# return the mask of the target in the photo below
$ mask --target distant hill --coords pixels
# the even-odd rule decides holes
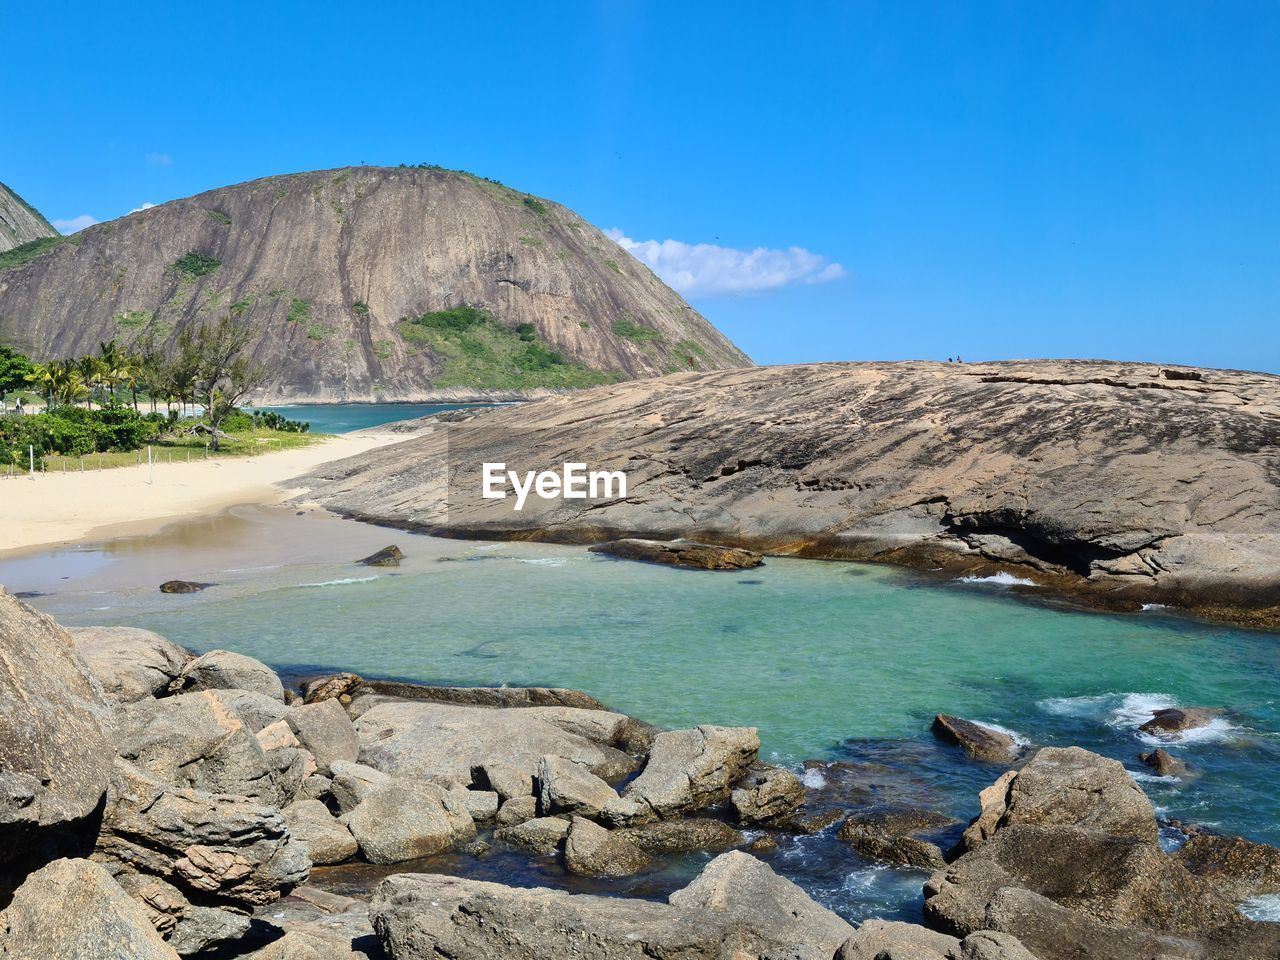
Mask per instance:
[[[644,266],[572,211],[558,204],[468,174],[433,168],[353,168],[263,178],[157,206],[71,235],[0,255],[0,339],[43,359],[88,353],[109,337],[166,343],[185,327],[235,311],[261,329],[255,355],[275,371],[267,399],[394,400],[587,386],[681,370],[748,366],[747,357]]]
[[[0,254],[33,241],[60,236],[54,227],[34,208],[4,184],[0,182]]]

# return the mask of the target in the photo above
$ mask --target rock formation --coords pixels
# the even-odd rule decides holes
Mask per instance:
[[[0,253],[43,239],[57,238],[59,234],[43,215],[4,184],[0,182]]]
[[[88,228],[19,265],[0,268],[0,339],[42,360],[88,353],[109,338],[171,342],[183,328],[235,311],[261,331],[253,355],[274,371],[265,395],[280,400],[406,400],[579,386],[681,370],[744,366],[748,359],[635,258],[564,206],[467,174],[437,169],[358,167],[269,177],[170,202]],[[444,315],[434,326],[407,323],[417,317],[467,307],[480,312]],[[6,191],[0,188],[0,251],[5,246]]]
[[[1154,602],[1261,624],[1280,622],[1280,377],[1223,370],[1169,371],[1156,366],[1088,361],[1015,361],[983,364],[903,363],[824,364],[696,373],[618,385],[437,425],[435,431],[326,467],[310,481],[320,501],[345,515],[449,535],[592,542],[632,535],[665,540],[681,537],[790,555],[890,561],[957,574],[1005,572],[1127,609]],[[535,500],[516,513],[508,500],[482,498],[480,465],[487,460],[520,470],[547,470],[569,461],[628,473],[627,498]]]

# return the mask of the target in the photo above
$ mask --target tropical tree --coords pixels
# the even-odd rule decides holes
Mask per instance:
[[[246,350],[256,335],[254,328],[239,316],[230,314],[217,321],[186,330],[179,338],[179,353],[188,357],[195,372],[194,381],[198,396],[204,403],[212,434],[211,447],[217,451],[219,443],[219,428],[223,420],[247,396],[264,385],[268,378],[268,368],[252,359]]]
[[[33,364],[30,372],[24,376],[24,380],[31,383],[37,387],[45,397],[47,406],[52,407],[56,401],[56,392],[59,380],[60,370],[60,365],[58,361],[49,361],[49,362]]]
[[[27,378],[33,369],[31,361],[25,356],[4,345],[0,344],[0,401],[4,400],[8,391],[19,388],[25,383],[29,382]]]

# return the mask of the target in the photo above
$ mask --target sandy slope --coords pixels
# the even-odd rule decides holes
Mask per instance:
[[[310,447],[241,458],[156,465],[152,483],[147,465],[100,471],[41,474],[0,479],[0,552],[108,535],[148,532],[172,520],[246,503],[276,503],[305,488],[279,485],[328,461],[352,456],[404,439],[403,435],[376,433],[337,436]]]

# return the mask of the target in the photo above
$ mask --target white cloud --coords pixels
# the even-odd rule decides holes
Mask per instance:
[[[130,214],[149,209],[157,205],[150,202],[143,202],[140,206],[132,209],[128,213]]]
[[[173,161],[171,155],[164,153],[148,153],[146,156],[146,163],[150,166],[171,166]]]
[[[95,218],[87,214],[83,214],[76,217],[68,219],[56,219],[52,221],[52,225],[61,233],[65,235],[71,234],[77,232],[95,224],[99,222]]]
[[[608,236],[650,268],[666,283],[682,294],[690,296],[720,296],[748,292],[762,292],[794,284],[809,285],[828,282],[846,277],[848,272],[840,265],[800,247],[791,247],[785,250],[760,247],[745,250],[704,243],[690,244],[671,239],[639,241],[631,239],[616,228],[606,232]]]

